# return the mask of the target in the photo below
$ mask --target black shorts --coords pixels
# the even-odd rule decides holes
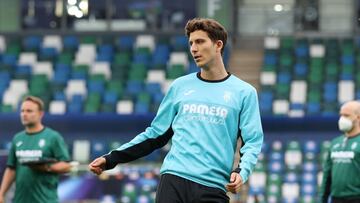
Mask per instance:
[[[216,188],[205,186],[183,178],[179,177],[175,175],[167,174],[160,175],[161,176],[156,195],[156,203],[229,203],[229,198],[223,190]]]

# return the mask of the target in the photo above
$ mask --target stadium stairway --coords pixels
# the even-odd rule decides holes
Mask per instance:
[[[263,40],[260,40],[244,38],[238,41],[237,45],[233,46],[229,63],[229,71],[234,74],[238,77],[242,79],[251,84],[259,91],[260,85],[259,81],[259,77],[263,61]]]

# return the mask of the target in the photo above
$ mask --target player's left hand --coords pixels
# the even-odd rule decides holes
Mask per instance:
[[[239,173],[233,172],[230,177],[230,182],[225,186],[227,190],[227,191],[231,192],[235,194],[239,192],[240,192],[241,187],[243,183],[242,179]]]

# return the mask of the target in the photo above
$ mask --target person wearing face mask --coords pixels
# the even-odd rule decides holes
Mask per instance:
[[[360,102],[356,101],[350,101],[344,104],[343,104],[340,110],[340,117],[338,123],[339,130],[344,133],[332,140],[327,157],[323,164],[323,177],[320,192],[320,203],[327,203],[330,195],[332,203],[360,203],[360,175],[359,177],[360,168]]]

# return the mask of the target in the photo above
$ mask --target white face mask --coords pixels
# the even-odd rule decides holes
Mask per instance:
[[[343,116],[341,116],[338,122],[338,126],[340,131],[344,132],[348,132],[353,129],[353,124],[352,120],[349,119]]]

